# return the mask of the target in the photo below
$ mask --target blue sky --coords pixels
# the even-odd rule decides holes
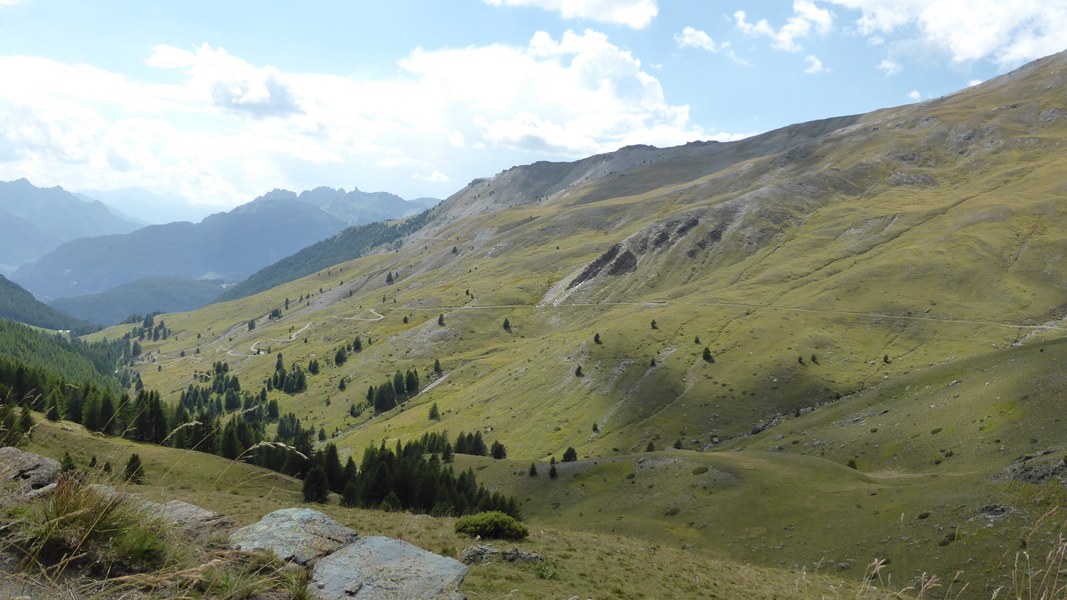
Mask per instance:
[[[233,206],[276,187],[300,190],[322,185],[444,198],[474,179],[537,160],[570,160],[636,143],[667,146],[698,139],[731,140],[797,122],[900,105],[950,93],[1066,47],[1067,0],[807,0],[746,2],[726,0],[357,0],[333,2],[197,1],[179,2],[0,0],[0,180],[28,177],[34,184],[78,190],[140,187],[206,204]]]

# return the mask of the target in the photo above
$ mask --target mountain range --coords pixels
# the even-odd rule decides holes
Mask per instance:
[[[77,197],[60,187],[37,188],[24,178],[9,182],[0,182],[0,274],[10,275],[14,270],[43,256],[67,241],[88,236],[128,233],[138,228],[139,224],[121,216],[101,202]]]
[[[797,124],[733,143],[697,142],[671,148],[634,146],[572,162],[537,162],[474,181],[439,204],[396,223],[355,226],[322,210],[347,194],[321,189],[298,195],[281,190],[177,233],[114,236],[109,263],[177,262],[205,245],[227,265],[198,258],[185,277],[254,275],[221,302],[165,317],[167,335],[144,340],[131,370],[168,405],[178,405],[209,371],[240,379],[251,400],[275,401],[287,421],[318,432],[318,449],[354,460],[415,440],[473,431],[505,452],[457,460],[458,470],[519,501],[519,509],[536,526],[642,541],[649,556],[664,548],[780,569],[796,585],[811,572],[826,571],[861,582],[927,582],[930,572],[985,598],[998,588],[1020,590],[1016,548],[1035,556],[1063,556],[1062,532],[1046,516],[1067,500],[1067,420],[1061,419],[1067,340],[1064,210],[1067,127],[1067,53],[1060,53],[949,96],[900,107]],[[39,287],[61,273],[78,273],[73,285],[115,285],[90,257],[99,246],[70,243],[19,275],[33,274]],[[557,562],[545,566],[544,578],[609,579],[615,563],[576,575],[565,561],[585,550],[549,540]],[[289,250],[280,221],[334,232]],[[182,489],[177,483],[167,490],[197,501],[219,496],[214,488]],[[686,573],[685,590],[712,596],[703,573]],[[113,327],[90,338],[115,340],[143,325]],[[542,576],[514,576],[533,595]],[[428,532],[423,544],[447,545]]]
[[[173,298],[179,280],[241,281],[255,271],[343,230],[346,226],[405,216],[436,200],[426,199],[410,202],[385,192],[367,193],[322,187],[298,194],[284,190],[273,191],[228,212],[210,215],[198,223],[178,222],[144,227],[125,234],[87,237],[67,242],[33,263],[23,265],[11,277],[39,297],[49,301],[98,294],[146,279],[168,278],[168,292],[162,292],[158,285],[141,285],[140,293],[113,295],[127,300],[102,313],[96,308],[111,301],[89,299],[63,303],[63,307],[87,318],[105,318],[109,325],[132,313],[195,308],[205,301],[203,284],[189,283],[184,304],[153,296],[148,289]]]

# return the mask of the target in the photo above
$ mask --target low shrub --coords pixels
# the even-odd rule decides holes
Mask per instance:
[[[474,537],[479,536],[483,538],[518,540],[527,537],[528,533],[527,527],[509,515],[498,511],[491,511],[460,517],[455,524],[455,532]]]

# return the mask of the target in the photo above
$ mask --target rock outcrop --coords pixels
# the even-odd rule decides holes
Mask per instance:
[[[235,531],[230,538],[230,546],[236,549],[250,551],[270,551],[282,560],[295,562],[301,565],[309,565],[318,559],[356,540],[358,536],[356,531],[342,525],[319,511],[302,508],[288,508],[275,511],[266,515],[258,522]]]
[[[508,550],[500,551],[491,544],[474,544],[464,549],[460,555],[460,561],[467,565],[476,564],[485,564],[490,563],[499,558],[507,562],[526,563],[541,563],[545,561],[540,554],[522,551],[514,547]]]
[[[12,447],[2,447],[0,451],[0,481],[13,481],[26,490],[37,490],[57,481],[61,468],[60,463],[52,459],[34,454]]]
[[[311,581],[307,588],[309,593],[323,600],[381,600],[401,598],[437,598],[455,600],[466,598],[457,591],[467,572],[467,567],[458,561],[431,553],[409,543],[386,537],[374,536],[362,538],[317,561],[311,573]]]

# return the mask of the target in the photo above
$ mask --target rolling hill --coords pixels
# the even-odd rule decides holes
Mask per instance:
[[[693,143],[674,148],[632,147],[570,163],[534,163],[475,181],[428,212],[426,224],[402,238],[252,295],[165,318],[177,338],[145,344],[144,383],[173,399],[215,361],[226,361],[248,388],[271,377],[279,352],[286,364],[323,363],[304,393],[269,392],[286,410],[328,434],[346,456],[369,445],[411,440],[428,431],[477,431],[507,446],[507,461],[479,460],[479,478],[523,499],[522,511],[546,525],[630,536],[762,564],[863,576],[858,566],[880,557],[895,581],[908,582],[932,571],[985,592],[1010,580],[1013,553],[1047,508],[1067,499],[1059,483],[1061,376],[1067,237],[1058,225],[1065,209],[1063,144],[1067,139],[1067,54],[1058,54],[945,98],[859,115],[799,124],[733,143]],[[422,391],[396,408],[375,415],[366,391],[411,368],[421,375]],[[530,462],[544,469],[571,446],[579,457],[552,480],[525,475]],[[1030,537],[1035,557],[1055,543],[1055,530]],[[1036,457],[1045,456],[1040,484],[1021,476]]]
[[[174,312],[192,310],[212,302],[224,289],[219,280],[198,280],[173,277],[169,278],[147,278],[120,285],[110,290],[95,294],[54,300],[49,306],[83,320],[104,325],[116,325],[132,315],[144,315],[156,312]]]
[[[94,331],[100,328],[84,320],[78,319],[70,314],[44,304],[38,301],[27,291],[15,283],[0,275],[0,318],[18,322],[46,329],[57,330],[70,330],[76,335],[80,335]]]

